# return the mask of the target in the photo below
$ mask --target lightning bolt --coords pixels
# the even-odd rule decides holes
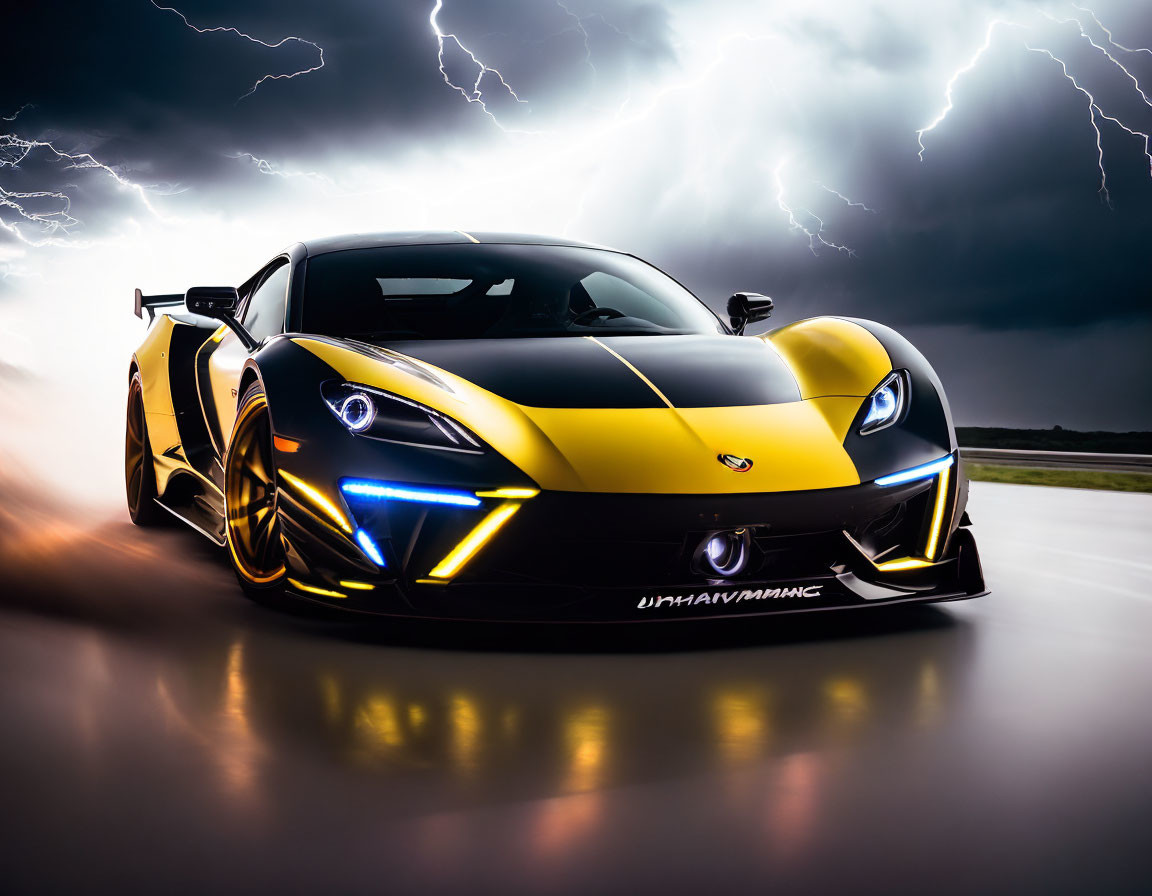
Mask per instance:
[[[1079,6],[1073,5],[1074,8],[1089,15],[1097,26],[1106,36],[1110,45],[1124,52],[1132,54],[1144,53],[1152,56],[1152,49],[1146,48],[1130,48],[1116,42],[1112,33],[1091,10]]]
[[[584,49],[584,64],[595,74],[599,74],[591,60],[591,51],[590,36],[584,25],[585,18],[580,16],[572,10],[561,0],[555,0],[556,4],[563,12],[567,16],[575,22],[575,30],[581,37]]]
[[[273,43],[262,40],[232,26],[214,26],[202,28],[191,23],[185,14],[175,8],[161,5],[154,0],[149,1],[158,10],[170,12],[178,16],[188,28],[199,34],[205,34],[221,32],[234,34],[249,41],[271,49],[277,49],[291,42],[305,44],[313,48],[318,54],[317,63],[313,66],[289,73],[262,75],[249,89],[237,99],[237,103],[254,94],[259,87],[267,81],[280,80],[288,80],[317,71],[325,66],[324,49],[313,41],[296,36],[284,37]]]
[[[1083,23],[1079,18],[1059,19],[1045,12],[1045,16],[1060,24],[1074,24],[1079,31],[1079,35],[1098,51],[1130,81],[1146,106],[1152,108],[1152,101],[1141,85],[1139,79],[1104,47],[1096,43],[1086,31]],[[1113,123],[1131,135],[1141,139],[1144,145],[1143,151],[1149,165],[1149,173],[1152,178],[1152,135],[1132,128],[1117,118],[1109,115],[1093,99],[1094,111],[1101,117]],[[1092,11],[1074,6],[1079,11],[1087,13],[1106,36],[1110,46],[1131,54],[1143,52],[1152,55],[1152,50],[1145,48],[1129,48],[1117,43],[1110,32]]]
[[[872,214],[879,214],[876,210],[868,206],[862,202],[854,201],[847,196],[819,181],[812,181],[815,185],[837,197],[850,207],[855,207]]]
[[[1122,72],[1125,77],[1130,80],[1146,105],[1152,106],[1152,102],[1141,86],[1138,78],[1103,46],[1095,42],[1085,30],[1083,22],[1077,18],[1058,18],[1045,11],[1041,11],[1041,14],[1055,23],[1065,25],[1075,25],[1080,37],[1106,57],[1106,59]],[[1113,41],[1109,37],[1109,45],[1120,47]],[[1105,33],[1110,35],[1106,28]]]
[[[326,174],[316,171],[298,171],[283,169],[270,161],[256,156],[248,152],[237,152],[228,157],[235,159],[244,159],[252,163],[261,174],[279,177],[285,179],[302,178],[316,180],[330,187],[336,187],[335,182]]]
[[[790,160],[785,158],[779,161],[773,172],[776,199],[779,207],[786,215],[791,229],[800,232],[808,238],[809,248],[813,255],[819,256],[817,248],[818,244],[855,258],[855,252],[849,247],[826,239],[824,235],[824,221],[809,209],[800,207],[792,208],[785,199],[786,190],[783,175],[784,171]],[[812,229],[797,217],[797,212],[812,219],[816,225],[816,229]]]
[[[0,120],[12,122],[23,112],[27,109],[32,108],[34,104],[26,103],[21,106],[10,116],[0,116]]]
[[[1079,83],[1069,71],[1065,62],[1053,54],[1049,49],[1033,47],[1025,43],[1025,47],[1030,51],[1045,55],[1059,65],[1066,80],[1087,99],[1090,116],[1090,123],[1095,135],[1097,154],[1097,164],[1100,174],[1100,184],[1098,192],[1106,203],[1111,207],[1111,199],[1107,186],[1107,177],[1104,162],[1104,155],[1102,143],[1102,136],[1097,119],[1097,114],[1100,110],[1093,95]]]
[[[507,131],[489,108],[484,98],[482,83],[487,75],[492,75],[498,80],[499,84],[516,103],[530,107],[508,83],[499,70],[486,64],[472,51],[463,44],[456,34],[443,32],[437,19],[443,6],[443,0],[437,0],[429,16],[429,22],[437,41],[439,70],[445,84],[461,94],[470,103],[477,104],[488,117],[500,128]],[[454,82],[446,69],[445,52],[446,44],[450,41],[467,56],[476,67],[476,78],[470,86],[463,86]]]
[[[80,247],[92,244],[70,238],[69,231],[81,222],[71,214],[71,200],[65,192],[52,190],[12,191],[0,186],[0,208],[14,214],[16,220],[0,219],[0,228],[27,245],[37,247],[46,245]],[[60,149],[48,141],[22,138],[15,133],[0,133],[0,168],[17,169],[33,152],[42,152],[63,163],[66,169],[97,169],[115,180],[118,185],[135,193],[148,211],[158,218],[162,217],[149,199],[149,193],[157,193],[159,189],[135,183],[89,153],[74,153]],[[190,29],[199,34],[230,33],[270,49],[276,49],[293,42],[309,45],[316,51],[318,58],[315,65],[294,72],[262,75],[236,102],[249,97],[264,83],[274,80],[289,80],[318,70],[325,65],[323,48],[314,42],[297,36],[288,36],[273,42],[264,41],[232,26],[199,27],[195,25],[180,10],[149,0],[157,10],[173,13]],[[278,170],[265,161],[245,153],[262,172],[285,177],[312,177],[329,180],[314,172],[293,172]],[[4,121],[12,122],[32,104],[25,104],[11,115],[0,117]],[[29,236],[27,229],[32,229],[39,235]],[[48,203],[49,209],[38,208]]]
[[[43,232],[53,235],[80,222],[70,215],[70,201],[66,194],[55,191],[15,192],[0,187],[0,207],[12,210],[23,221],[36,226]],[[35,247],[51,244],[59,244],[59,239],[53,236],[38,240],[30,239],[25,236],[18,224],[0,219],[0,227],[26,244]],[[54,211],[42,212],[31,210],[24,205],[28,200],[55,200],[62,205]]]
[[[634,45],[639,46],[643,45],[636,38],[607,19],[600,13],[592,13],[581,16],[573,10],[561,0],[553,0],[564,14],[574,22],[574,26],[564,31],[574,31],[580,35],[584,49],[584,62],[594,74],[599,74],[592,61],[591,36],[585,26],[585,22],[597,21],[603,26]]]
[[[0,227],[30,246],[55,245],[75,246],[86,245],[65,238],[69,229],[81,222],[70,214],[71,200],[64,192],[46,190],[25,192],[9,191],[0,186],[0,207],[14,211],[19,220],[12,222],[0,219]],[[149,192],[157,192],[156,188],[147,188],[126,178],[113,168],[88,153],[71,153],[58,148],[48,141],[25,139],[13,133],[0,134],[0,169],[9,168],[16,169],[34,152],[41,151],[63,163],[66,170],[97,170],[112,178],[119,186],[135,193],[148,211],[157,217],[162,217],[149,199]],[[27,201],[54,200],[59,206],[53,211],[36,211],[26,206]],[[21,224],[32,225],[45,236],[41,240],[27,237]]]
[[[966,63],[955,71],[945,85],[945,104],[929,123],[916,131],[919,148],[918,158],[922,162],[926,149],[923,140],[925,134],[936,129],[954,108],[954,90],[957,83],[962,77],[974,70],[986,52],[990,49],[995,32],[1001,26],[1011,26],[1015,23],[997,19],[989,23],[982,43]]]
[[[1105,111],[1100,101],[1071,70],[1067,61],[1048,48],[1022,36],[1021,45],[1028,51],[1043,55],[1059,66],[1062,77],[1085,98],[1089,114],[1089,123],[1095,139],[1097,168],[1099,172],[1099,193],[1101,200],[1111,207],[1111,195],[1108,189],[1101,121],[1108,121],[1142,142],[1144,155],[1152,178],[1152,132],[1146,132]],[[1040,16],[1055,24],[1072,26],[1080,37],[1099,53],[1129,81],[1145,106],[1152,108],[1152,100],[1141,84],[1139,78],[1112,53],[1109,47],[1130,54],[1144,53],[1152,55],[1152,49],[1127,47],[1117,42],[1112,33],[1091,9],[1073,5],[1074,9],[1090,18],[1093,24],[1105,35],[1107,47],[1092,38],[1084,19],[1079,17],[1061,18],[1043,10],[1037,10]],[[982,43],[966,63],[952,73],[945,86],[945,103],[928,124],[916,131],[919,148],[918,157],[923,162],[925,151],[924,136],[940,125],[955,107],[954,90],[959,80],[974,70],[991,45],[996,29],[1008,27],[1026,32],[1030,29],[1026,23],[997,19],[989,23]]]

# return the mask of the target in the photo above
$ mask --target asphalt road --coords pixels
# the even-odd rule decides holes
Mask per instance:
[[[7,894],[68,892],[485,893],[638,893],[649,892],[1146,893],[1152,793],[1152,496],[974,483],[970,507],[993,595],[963,604],[685,626],[519,629],[365,624],[270,612],[243,600],[222,558],[197,536],[174,528],[141,536],[117,513],[105,523],[76,524],[67,505],[46,500],[36,486],[6,481],[0,496],[0,890]]]

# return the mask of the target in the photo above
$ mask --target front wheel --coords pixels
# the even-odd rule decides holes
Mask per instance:
[[[157,495],[154,462],[147,431],[142,394],[142,380],[139,371],[134,371],[130,383],[127,408],[125,446],[125,482],[127,503],[131,521],[138,526],[155,526],[163,519],[163,512],[156,502]]]
[[[285,557],[277,510],[277,488],[273,454],[271,425],[265,393],[261,383],[252,383],[241,399],[224,463],[225,478],[226,533],[230,557],[239,582],[247,596],[261,602],[273,601],[282,594],[286,575]]]

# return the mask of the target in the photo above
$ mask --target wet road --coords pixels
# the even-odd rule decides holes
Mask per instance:
[[[120,518],[82,527],[31,487],[7,482],[0,503],[0,890],[6,893],[276,891],[282,893],[605,893],[708,891],[1016,893],[1141,892],[1146,884],[1152,792],[1152,496],[974,483],[971,506],[992,596],[944,606],[686,626],[616,627],[590,630],[362,624],[265,610],[243,600],[223,560],[200,537],[175,528],[141,535]]]

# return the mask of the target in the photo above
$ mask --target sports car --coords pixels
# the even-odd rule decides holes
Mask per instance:
[[[668,275],[630,254],[560,239],[457,231],[343,236],[292,245],[239,287],[194,287],[181,294],[135,296],[137,316],[149,315],[149,332],[129,363],[125,466],[129,515],[142,527],[175,515],[227,551],[243,591],[263,602],[298,596],[354,610],[395,616],[528,621],[632,621],[764,614],[963,599],[985,594],[952,420],[941,382],[921,354],[894,330],[866,320],[817,316],[751,336],[744,329],[772,314],[772,299],[747,291],[731,296],[723,318]]]

